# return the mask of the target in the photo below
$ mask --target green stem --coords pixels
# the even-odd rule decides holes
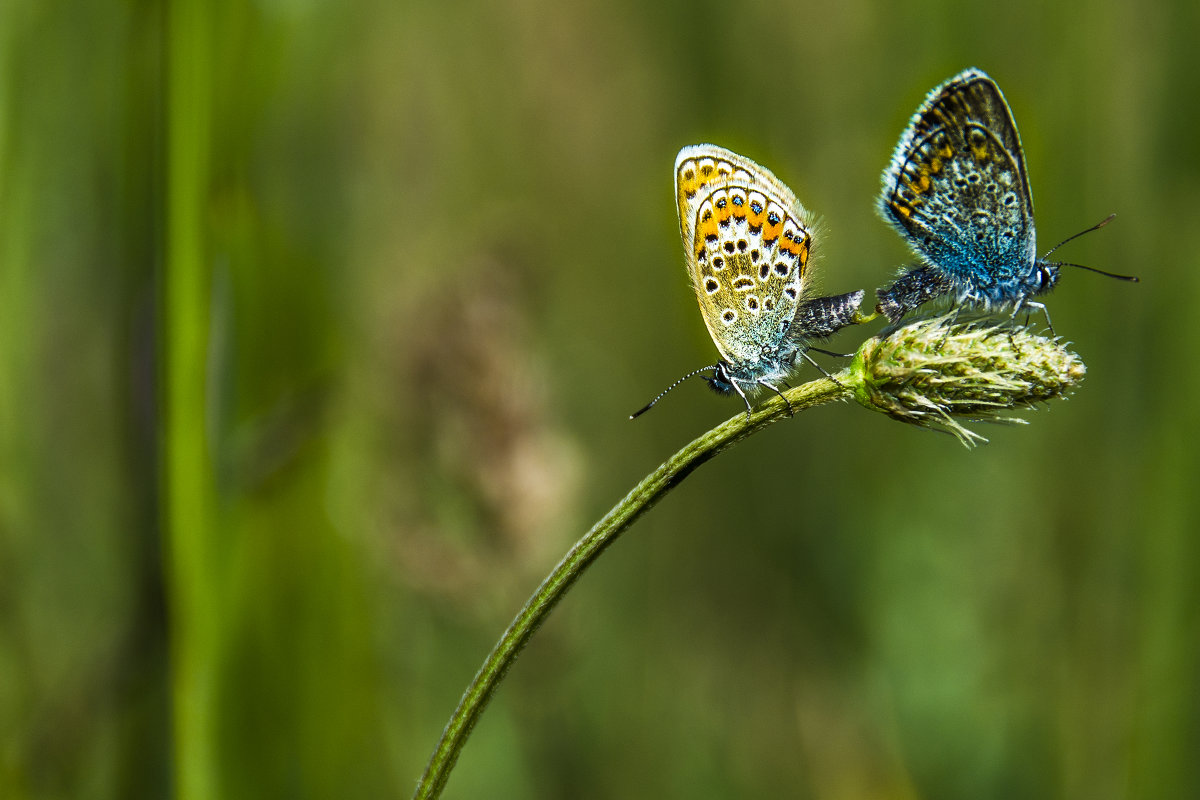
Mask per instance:
[[[414,800],[430,800],[439,796],[463,746],[490,698],[524,645],[583,571],[639,517],[699,466],[730,446],[789,415],[788,405],[779,397],[773,397],[749,415],[741,413],[692,441],[644,479],[577,542],[532,595],[499,640],[468,687],[445,729],[414,794]],[[848,371],[837,375],[842,383],[824,377],[785,392],[793,413],[851,396]]]
[[[211,212],[207,193],[212,155],[212,56],[219,48],[212,9],[203,0],[172,0],[164,10],[166,193],[165,261],[162,282],[163,393],[162,476],[165,573],[169,616],[174,796],[180,800],[199,800],[220,795],[219,752],[214,748],[215,721],[219,714],[213,694],[217,646],[221,629],[216,568],[225,556],[214,540],[216,510],[208,410],[210,395],[206,371],[209,367],[210,263],[205,221]]]

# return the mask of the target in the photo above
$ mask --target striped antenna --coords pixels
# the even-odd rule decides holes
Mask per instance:
[[[636,418],[644,413],[654,406],[658,401],[670,391],[684,381],[703,372],[716,369],[716,365],[704,367],[693,371],[685,375],[670,385],[665,389],[656,397],[638,411],[630,415],[631,420]]]

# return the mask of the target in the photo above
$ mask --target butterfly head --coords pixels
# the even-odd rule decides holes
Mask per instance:
[[[1038,259],[1035,264],[1035,269],[1032,276],[1033,280],[1029,295],[1037,295],[1049,292],[1053,289],[1059,278],[1061,264]]]
[[[713,377],[703,376],[715,393],[722,395],[728,395],[734,393],[734,384],[733,379],[730,373],[730,367],[728,363],[722,359],[713,367]]]

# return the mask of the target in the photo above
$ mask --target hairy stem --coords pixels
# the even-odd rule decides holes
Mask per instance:
[[[429,800],[439,796],[464,744],[495,690],[525,644],[584,570],[638,518],[700,465],[737,442],[789,415],[789,406],[779,397],[771,397],[750,415],[740,413],[689,443],[642,481],[577,542],[532,595],[503,634],[468,687],[449,721],[416,789],[413,800]],[[849,372],[842,372],[834,379],[822,378],[784,392],[793,413],[851,396]]]

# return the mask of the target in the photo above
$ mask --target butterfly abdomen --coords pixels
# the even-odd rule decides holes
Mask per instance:
[[[799,307],[792,325],[792,336],[794,340],[819,339],[827,338],[841,329],[858,321],[858,310],[865,293],[860,290],[830,297],[821,297],[803,302]]]

